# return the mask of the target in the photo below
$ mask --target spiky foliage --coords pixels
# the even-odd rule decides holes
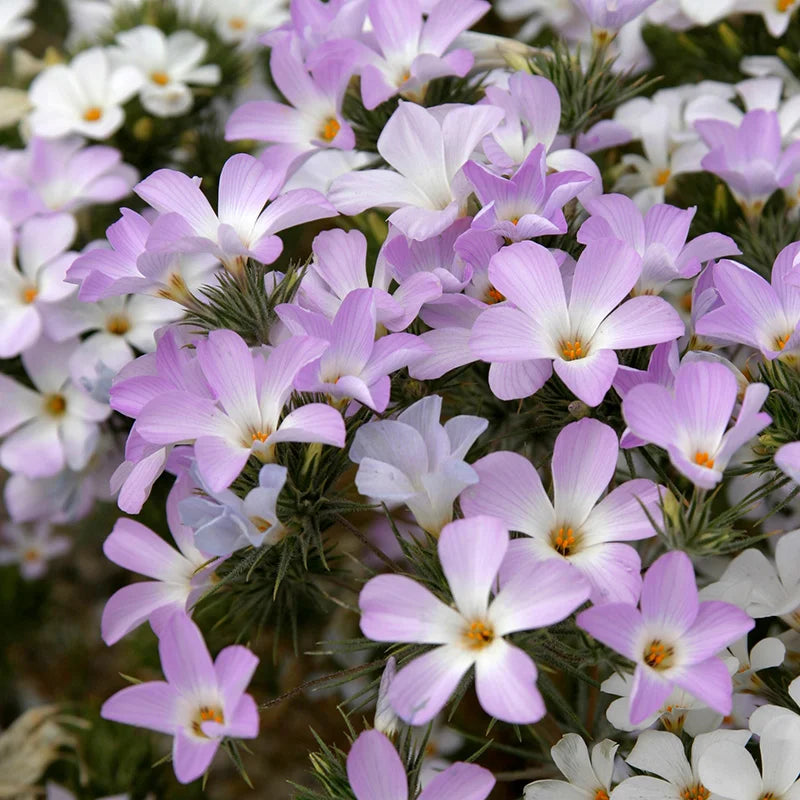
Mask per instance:
[[[740,220],[732,236],[743,253],[737,259],[756,271],[767,280],[771,278],[772,266],[777,256],[787,245],[800,240],[800,215],[793,218],[788,217],[783,203],[771,202],[768,207],[758,218],[756,226],[747,225]]]
[[[271,267],[249,259],[241,275],[234,275],[227,273],[217,274],[217,286],[204,286],[199,291],[203,298],[202,302],[194,298],[184,301],[187,312],[184,322],[205,331],[220,329],[230,329],[240,335],[249,345],[268,344],[271,329],[276,319],[275,308],[278,304],[291,302],[297,290],[305,268],[299,265],[291,265],[284,277],[279,280],[269,292],[264,282],[277,277]]]
[[[535,51],[528,62],[528,71],[549,79],[557,88],[561,101],[561,117],[560,132],[574,138],[611,113],[618,105],[655,86],[656,80],[641,76],[634,78],[630,72],[617,72],[613,71],[614,59],[609,57],[607,47],[594,45],[585,66],[580,50],[571,51],[565,42],[556,39],[549,48]]]

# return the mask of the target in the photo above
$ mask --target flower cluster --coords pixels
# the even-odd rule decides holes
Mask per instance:
[[[485,0],[69,0],[64,52],[39,59],[18,45],[31,31],[32,0],[0,0],[0,41],[10,47],[8,145],[0,149],[0,446],[5,517],[0,522],[0,565],[22,577],[20,597],[49,570],[99,592],[94,631],[131,685],[105,692],[100,713],[111,764],[127,746],[123,724],[171,735],[173,772],[180,783],[205,782],[221,750],[247,782],[259,768],[242,739],[259,748],[275,706],[311,688],[348,684],[342,705],[350,751],[325,743],[310,757],[318,791],[295,786],[300,800],[482,800],[510,781],[525,798],[787,800],[799,797],[800,532],[795,502],[800,478],[800,88],[794,56],[778,41],[771,57],[737,51],[734,82],[671,80],[679,66],[663,62],[663,41],[701,51],[717,35],[728,47],[785,34],[796,3],[749,0],[500,0],[493,9]],[[134,766],[128,784],[96,782],[96,793],[164,791]],[[497,17],[527,20],[516,40],[495,34]],[[633,74],[671,77],[665,89]],[[364,708],[376,701],[374,722],[363,723]],[[47,797],[71,796],[51,781]],[[148,579],[127,581],[112,565]],[[165,680],[153,678],[156,648]]]

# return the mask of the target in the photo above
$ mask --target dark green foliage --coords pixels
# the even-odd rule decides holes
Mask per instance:
[[[593,47],[586,65],[581,64],[581,52],[572,52],[564,42],[555,39],[550,48],[537,51],[529,61],[529,70],[550,80],[557,87],[561,101],[561,116],[560,133],[568,135],[574,140],[578,134],[586,131],[594,124],[607,116],[620,104],[656,86],[656,79],[648,79],[644,76],[634,77],[628,72],[619,73],[612,70],[614,59],[608,57],[607,48],[600,46]]]

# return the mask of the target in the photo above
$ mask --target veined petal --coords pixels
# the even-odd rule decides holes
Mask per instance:
[[[495,784],[495,779],[490,771],[475,764],[459,762],[452,765],[429,781],[417,800],[452,800],[456,798],[460,800],[484,800],[488,796]]]
[[[692,562],[683,551],[671,551],[658,558],[649,568],[644,579],[641,596],[641,609],[642,617],[647,623],[662,626],[675,634],[684,634],[695,622],[699,610],[698,594]]]
[[[388,738],[378,730],[368,730],[361,733],[354,742],[347,757],[347,773],[349,782],[357,800],[408,800],[408,779],[399,755]]]
[[[200,696],[217,687],[217,677],[200,629],[184,613],[176,613],[167,622],[162,630],[159,645],[159,652],[164,673],[170,685],[183,695],[190,697]]]
[[[577,625],[587,631],[591,636],[617,652],[633,660],[638,660],[642,655],[635,650],[640,630],[643,624],[642,615],[636,607],[627,603],[614,603],[595,606],[581,612],[577,617]]]
[[[175,688],[165,682],[157,681],[137,684],[123,689],[115,694],[103,704],[100,714],[105,719],[145,728],[173,735],[178,727],[178,710],[179,696]]]
[[[361,611],[361,628],[365,635],[377,641],[406,642],[440,644],[460,640],[465,623],[460,614],[445,604],[424,587],[407,577],[396,575],[379,575],[368,582],[360,593],[359,604]]]
[[[120,518],[103,544],[103,552],[108,559],[123,568],[160,581],[169,581],[184,578],[188,570],[191,575],[191,565],[181,554],[153,531],[135,520],[124,518]]]

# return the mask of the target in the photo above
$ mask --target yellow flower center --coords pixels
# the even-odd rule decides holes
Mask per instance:
[[[330,117],[325,122],[322,127],[320,135],[323,140],[330,142],[337,136],[341,128],[339,121],[335,117]]]
[[[695,784],[695,785],[687,787],[680,792],[682,800],[708,800],[711,792],[700,783]]]
[[[651,642],[645,649],[643,655],[643,660],[647,665],[656,670],[665,669],[671,666],[670,659],[673,654],[673,648],[656,639]]]
[[[110,333],[116,335],[123,335],[130,330],[130,323],[128,317],[123,314],[114,314],[107,319],[106,326],[106,330]]]
[[[38,549],[34,548],[29,548],[24,552],[22,557],[23,561],[30,563],[40,560],[40,553]]]
[[[669,180],[671,176],[671,170],[666,168],[661,170],[656,174],[655,179],[655,186],[664,186]]]
[[[504,295],[496,289],[490,285],[486,293],[487,297],[486,303],[492,304],[504,301],[506,299]]]
[[[94,106],[89,108],[84,112],[83,117],[85,121],[90,122],[94,122],[100,120],[102,117],[103,113],[101,108]]]
[[[694,460],[697,465],[707,467],[705,468],[713,469],[714,465],[714,459],[710,458],[708,452],[704,451],[697,451],[694,456]]]
[[[594,800],[609,800],[609,796],[606,790],[601,788],[596,791],[594,796]]]
[[[22,291],[21,296],[22,301],[26,304],[32,303],[38,295],[38,291],[36,287],[27,287]]]
[[[576,538],[572,527],[561,527],[556,531],[551,532],[551,544],[556,551],[563,556],[569,556],[574,550],[576,543]]]
[[[267,432],[257,431],[252,433],[252,441],[254,442],[259,441],[263,443],[267,440],[270,434]]]
[[[62,394],[52,394],[47,397],[44,404],[45,410],[49,415],[56,417],[63,415],[65,413],[67,405],[66,400]]]
[[[224,724],[224,716],[222,711],[219,707],[211,706],[201,706],[192,722],[192,728],[195,734],[202,737],[208,738],[202,730],[202,723],[207,722],[214,722],[220,724]]]
[[[777,0],[775,7],[778,12],[783,13],[787,12],[794,4],[795,0]]]
[[[784,349],[787,343],[791,336],[791,333],[788,333],[783,336],[776,336],[774,343],[774,349],[780,351]]]
[[[561,344],[562,354],[565,360],[569,361],[583,358],[586,354],[583,350],[581,341],[577,339],[575,340],[566,340]]]
[[[244,30],[246,28],[247,24],[245,19],[238,16],[233,16],[228,21],[228,26],[232,29],[238,31]]]
[[[150,74],[150,78],[153,82],[161,86],[166,86],[169,82],[169,77],[167,73],[163,71],[156,71]]]
[[[494,638],[494,632],[491,626],[483,621],[479,620],[472,622],[464,632],[464,636],[467,646],[473,649],[481,649],[490,644]]]

